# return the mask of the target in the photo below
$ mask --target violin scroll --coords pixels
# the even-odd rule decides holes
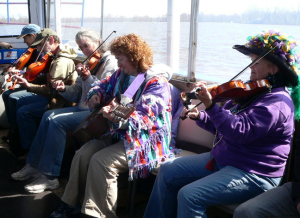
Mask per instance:
[[[184,106],[188,109],[188,106],[191,105],[191,100],[194,99],[198,99],[197,96],[197,92],[201,90],[201,87],[197,87],[199,88],[195,88],[192,92],[188,93],[190,92],[182,92],[180,95],[181,101],[182,101]]]

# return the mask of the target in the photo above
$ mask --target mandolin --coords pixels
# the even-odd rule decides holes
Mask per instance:
[[[101,137],[104,133],[106,133],[109,128],[108,121],[107,119],[103,117],[103,112],[102,107],[110,104],[113,101],[111,101],[107,104],[102,104],[86,117],[78,126],[73,133],[73,134],[77,140],[78,140],[83,144],[93,139],[97,139]],[[119,104],[113,109],[113,113],[118,117],[120,117],[124,119],[128,119],[129,116],[135,111],[135,107],[127,106],[121,105],[123,104]]]

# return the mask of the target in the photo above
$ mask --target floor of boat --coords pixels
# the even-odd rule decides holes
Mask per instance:
[[[26,155],[18,158],[9,151],[7,142],[1,140],[1,137],[7,134],[7,130],[0,130],[0,197],[0,218],[10,218],[14,217],[19,218],[38,218],[49,217],[50,215],[58,206],[66,184],[68,180],[66,173],[59,178],[60,186],[58,189],[52,191],[48,191],[38,194],[33,194],[27,193],[23,187],[31,181],[15,181],[9,176],[13,173],[21,169],[25,165],[26,159]],[[127,178],[125,174],[120,176],[120,184],[124,186],[119,188],[117,215],[120,218],[128,217],[127,202]],[[142,217],[146,207],[149,196],[150,190],[148,190],[148,193],[137,192],[135,208],[134,213],[134,217]],[[143,191],[149,189],[149,187],[142,187]],[[79,217],[77,214],[70,217]]]

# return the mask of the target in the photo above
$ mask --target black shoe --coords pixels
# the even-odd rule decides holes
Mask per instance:
[[[1,138],[3,141],[7,141],[11,139],[13,136],[15,132],[16,131],[14,131],[10,129],[9,128],[8,134],[6,136],[2,136]]]
[[[23,149],[21,145],[21,141],[20,138],[19,133],[20,132],[16,131],[10,136],[9,141],[9,150],[17,157],[19,157],[25,154],[26,152],[27,151]]]
[[[95,218],[95,217],[87,215],[88,214],[80,213],[80,218]]]
[[[72,214],[78,214],[80,212],[80,208],[79,206],[75,206],[75,207],[69,205],[62,201],[61,202],[57,210],[56,210],[49,216],[52,218],[64,218],[68,217]]]

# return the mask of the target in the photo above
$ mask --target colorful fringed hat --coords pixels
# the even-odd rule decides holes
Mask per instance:
[[[298,85],[298,78],[300,63],[300,53],[298,44],[292,37],[285,34],[281,34],[280,32],[269,30],[262,32],[255,36],[250,36],[247,38],[248,42],[244,45],[235,45],[233,48],[246,55],[254,54],[259,55],[267,49],[274,43],[275,49],[270,53],[266,56],[264,58],[270,61],[278,66],[280,70],[284,75],[287,80],[287,86],[291,86],[293,87]],[[276,40],[280,40],[280,42],[275,42]]]
[[[300,64],[300,48],[297,42],[293,37],[283,34],[278,31],[268,30],[261,32],[255,36],[250,36],[247,38],[248,42],[244,45],[235,45],[233,48],[246,55],[254,54],[259,55],[271,47],[276,46],[276,48],[267,55],[264,58],[275,64],[279,69],[279,71],[282,75],[285,81],[286,86],[291,89],[291,94],[295,107],[295,117],[297,120],[300,119],[300,84],[299,80]]]

